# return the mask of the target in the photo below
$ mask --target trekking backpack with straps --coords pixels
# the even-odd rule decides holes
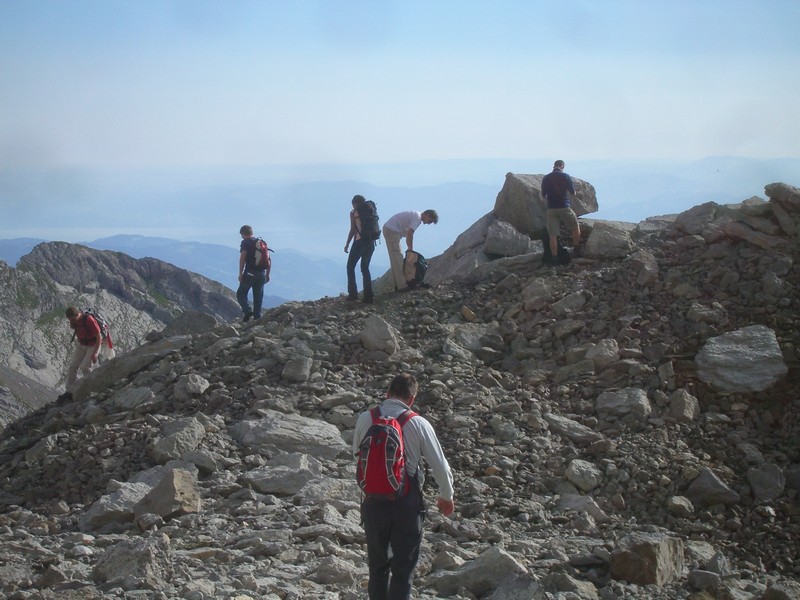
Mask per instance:
[[[82,310],[83,315],[82,319],[86,319],[90,315],[98,324],[103,342],[107,342],[110,334],[109,322],[103,317],[93,308],[86,308]],[[76,336],[76,332],[74,331],[71,339],[74,340]]]
[[[411,289],[422,286],[427,269],[427,261],[424,256],[414,251],[407,251],[404,260],[403,270],[407,285]]]
[[[361,229],[359,232],[362,238],[368,241],[377,241],[380,237],[381,233],[380,222],[375,202],[368,200],[357,210],[361,224]]]
[[[269,270],[271,263],[271,259],[268,252],[273,252],[268,246],[266,241],[261,238],[256,238],[254,245],[254,268],[258,270]]]
[[[405,452],[402,427],[417,414],[409,409],[395,417],[382,416],[379,407],[371,409],[372,424],[360,444],[357,459],[356,477],[359,486],[364,494],[369,497],[387,500],[395,500],[403,496],[408,492],[410,479],[405,467]]]

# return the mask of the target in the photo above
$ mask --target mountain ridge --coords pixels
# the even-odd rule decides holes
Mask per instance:
[[[119,252],[102,251],[63,242],[39,243],[12,268],[0,262],[0,281],[4,282],[0,295],[0,308],[4,317],[0,323],[0,363],[41,385],[54,389],[62,383],[70,346],[71,331],[64,316],[65,307],[72,305],[98,308],[111,323],[112,335],[119,353],[139,346],[150,331],[161,329],[186,310],[204,312],[221,321],[235,320],[241,313],[232,291],[218,283],[153,258],[138,260]]]

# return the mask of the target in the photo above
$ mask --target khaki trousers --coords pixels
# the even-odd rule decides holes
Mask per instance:
[[[395,285],[395,290],[401,290],[407,286],[403,271],[404,258],[401,246],[403,235],[399,233],[384,227],[382,231],[390,262],[391,269]]]
[[[93,369],[92,356],[94,349],[94,345],[88,346],[77,344],[74,349],[67,370],[66,391],[71,392],[77,377],[77,373],[79,369],[84,377]]]

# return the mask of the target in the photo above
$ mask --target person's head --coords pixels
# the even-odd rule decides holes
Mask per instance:
[[[253,230],[252,226],[247,225],[243,225],[240,229],[240,234],[245,237],[249,237],[253,236]]]
[[[352,204],[353,208],[357,209],[361,208],[365,203],[366,205],[366,199],[361,195],[355,195],[352,200]]]
[[[414,376],[408,373],[401,373],[393,378],[389,386],[387,393],[387,397],[396,398],[402,400],[410,406],[413,402],[417,394],[418,388],[418,384]]]
[[[72,323],[76,321],[83,313],[75,307],[71,306],[66,309],[65,314],[66,318]]]
[[[564,161],[559,159],[554,162],[553,168],[559,170],[563,170],[565,167],[565,163]]]
[[[438,217],[438,213],[432,209],[428,209],[421,213],[422,223],[427,224],[434,224],[438,223],[439,218]]]

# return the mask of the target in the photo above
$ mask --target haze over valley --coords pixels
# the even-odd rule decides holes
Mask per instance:
[[[305,300],[338,295],[344,290],[345,245],[351,197],[358,192],[376,201],[382,221],[403,210],[435,208],[441,217],[438,225],[419,228],[414,247],[429,258],[447,249],[459,234],[492,209],[507,173],[546,173],[552,164],[546,160],[500,160],[488,159],[352,165],[160,171],[0,170],[0,197],[4,198],[4,218],[0,226],[0,258],[12,265],[40,241],[67,241],[101,249],[120,251],[137,258],[152,256],[203,275],[235,289],[239,226],[249,222],[274,250],[274,275],[266,291],[273,305],[285,300]],[[796,182],[800,169],[800,159],[763,160],[721,157],[694,161],[567,161],[567,171],[595,186],[600,210],[583,218],[638,222],[650,216],[678,213],[702,202],[736,203],[753,196],[763,197],[763,186],[774,181]],[[389,266],[382,242],[373,257],[372,276],[379,277]]]

